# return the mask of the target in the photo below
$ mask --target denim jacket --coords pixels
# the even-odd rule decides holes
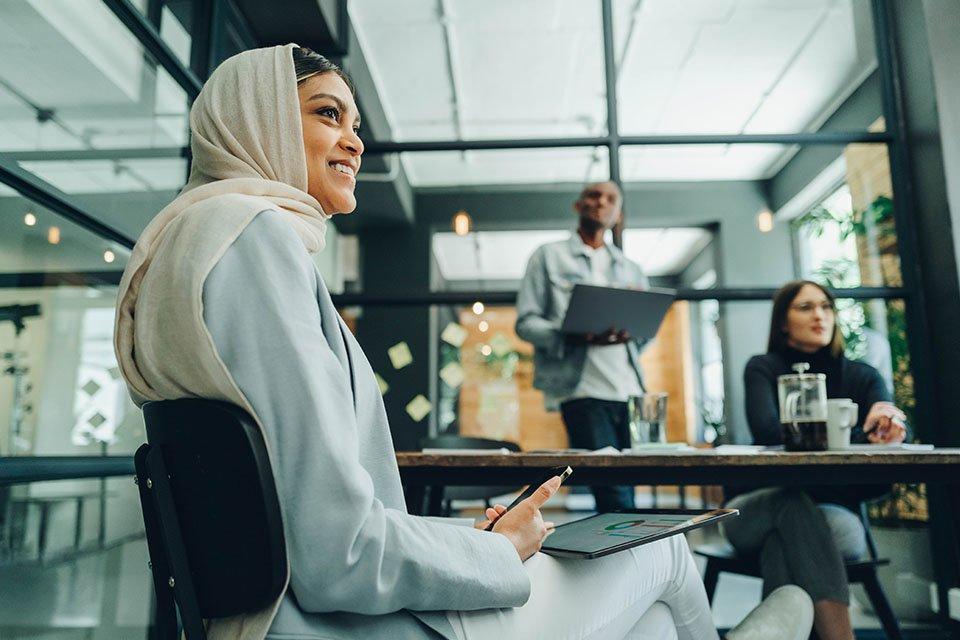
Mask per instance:
[[[546,244],[538,248],[530,258],[518,292],[516,334],[534,345],[534,386],[545,393],[548,405],[573,393],[581,379],[588,347],[583,344],[568,344],[560,330],[574,284],[590,281],[590,259],[583,242],[576,233],[570,239]],[[648,288],[648,281],[638,264],[627,259],[617,247],[607,244],[612,257],[611,285]],[[645,340],[631,340],[626,344],[629,356],[643,388],[638,359]]]

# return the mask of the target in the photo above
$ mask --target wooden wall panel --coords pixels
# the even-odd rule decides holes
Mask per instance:
[[[567,447],[568,440],[559,412],[547,412],[544,407],[543,394],[532,386],[533,375],[532,346],[515,335],[516,310],[512,307],[487,308],[480,317],[468,309],[461,312],[459,322],[469,333],[461,348],[461,357],[465,378],[460,395],[459,410],[461,433],[465,435],[517,441],[524,450]],[[498,334],[507,339],[513,349],[525,357],[519,363],[511,382],[497,379],[497,371],[484,363],[480,348]],[[516,406],[511,408],[507,399],[508,389],[512,391]],[[490,325],[486,332],[481,332],[478,325],[482,319]],[[490,415],[499,408],[504,415]]]
[[[468,309],[461,313],[459,322],[469,333],[461,348],[461,359],[465,376],[459,399],[460,432],[465,435],[517,441],[524,450],[544,448],[565,448],[569,442],[559,412],[547,412],[544,407],[543,394],[532,386],[533,374],[532,345],[518,338],[514,331],[516,312],[512,307],[487,308],[480,317]],[[692,441],[696,426],[696,408],[693,379],[694,372],[691,343],[689,305],[685,301],[673,304],[665,319],[655,341],[644,353],[641,360],[647,386],[650,391],[664,391],[669,393],[667,431],[668,441]],[[527,358],[521,360],[511,381],[498,379],[498,371],[485,363],[479,349],[498,334],[509,340],[510,347]],[[481,332],[479,326],[481,319],[489,324],[487,332]]]
[[[697,410],[695,398],[694,372],[692,351],[689,302],[679,301],[672,305],[659,329],[655,340],[641,355],[641,364],[647,390],[668,393],[667,408],[667,440],[671,442],[693,442],[695,436]]]

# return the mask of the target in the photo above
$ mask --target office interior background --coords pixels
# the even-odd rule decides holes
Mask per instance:
[[[704,446],[750,441],[743,408],[742,368],[750,356],[765,351],[772,292],[788,279],[811,278],[837,290],[847,354],[879,368],[922,443],[960,445],[960,292],[957,274],[960,209],[960,3],[955,0],[403,0],[284,0],[3,0],[0,4],[0,476],[0,639],[145,638],[151,603],[147,556],[129,458],[145,437],[142,418],[127,396],[113,356],[112,331],[117,284],[135,239],[154,214],[175,197],[189,170],[188,110],[204,79],[221,60],[247,48],[295,41],[338,61],[356,81],[366,152],[357,187],[358,211],[335,219],[318,262],[337,303],[378,373],[397,449],[417,449],[422,438],[448,432],[515,441],[525,449],[565,447],[567,433],[532,385],[532,348],[513,333],[515,291],[529,255],[540,243],[567,237],[576,225],[572,204],[587,181],[616,180],[624,190],[624,221],[611,238],[660,285],[680,292],[643,364],[649,388],[669,392],[668,438]],[[880,542],[901,548],[882,580],[908,631],[938,638],[928,585],[960,582],[936,561],[957,545],[936,549],[938,496],[919,486],[904,486],[871,513]],[[758,581],[742,587],[744,613],[759,593]],[[707,503],[712,491],[694,486],[688,499]]]

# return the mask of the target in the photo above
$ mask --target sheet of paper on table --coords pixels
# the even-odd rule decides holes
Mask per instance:
[[[735,455],[750,455],[757,454],[765,450],[767,447],[760,445],[743,445],[726,444],[716,447],[713,451],[720,454]]]
[[[621,454],[634,456],[641,455],[659,455],[682,454],[696,453],[698,449],[685,443],[648,443],[631,448],[623,449]]]
[[[512,452],[508,449],[504,447],[497,449],[456,449],[434,448],[424,448],[422,451],[423,454],[432,455],[488,455],[509,454]]]
[[[613,446],[608,446],[587,452],[585,452],[589,455],[620,455],[620,450]]]
[[[926,451],[933,451],[935,448],[933,444],[895,443],[889,444],[851,444],[848,449],[838,450],[832,451],[836,453],[851,452],[870,452],[893,451],[907,451],[911,452]]]

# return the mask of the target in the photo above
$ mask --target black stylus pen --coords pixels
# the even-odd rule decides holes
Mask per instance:
[[[529,484],[525,490],[512,502],[507,506],[506,511],[498,516],[497,520],[508,512],[521,502],[529,497],[543,484],[555,476],[559,476],[561,484],[568,477],[572,474],[572,468],[568,466],[559,466],[551,469],[537,480]],[[484,530],[491,531],[496,521],[496,520],[488,525]]]

